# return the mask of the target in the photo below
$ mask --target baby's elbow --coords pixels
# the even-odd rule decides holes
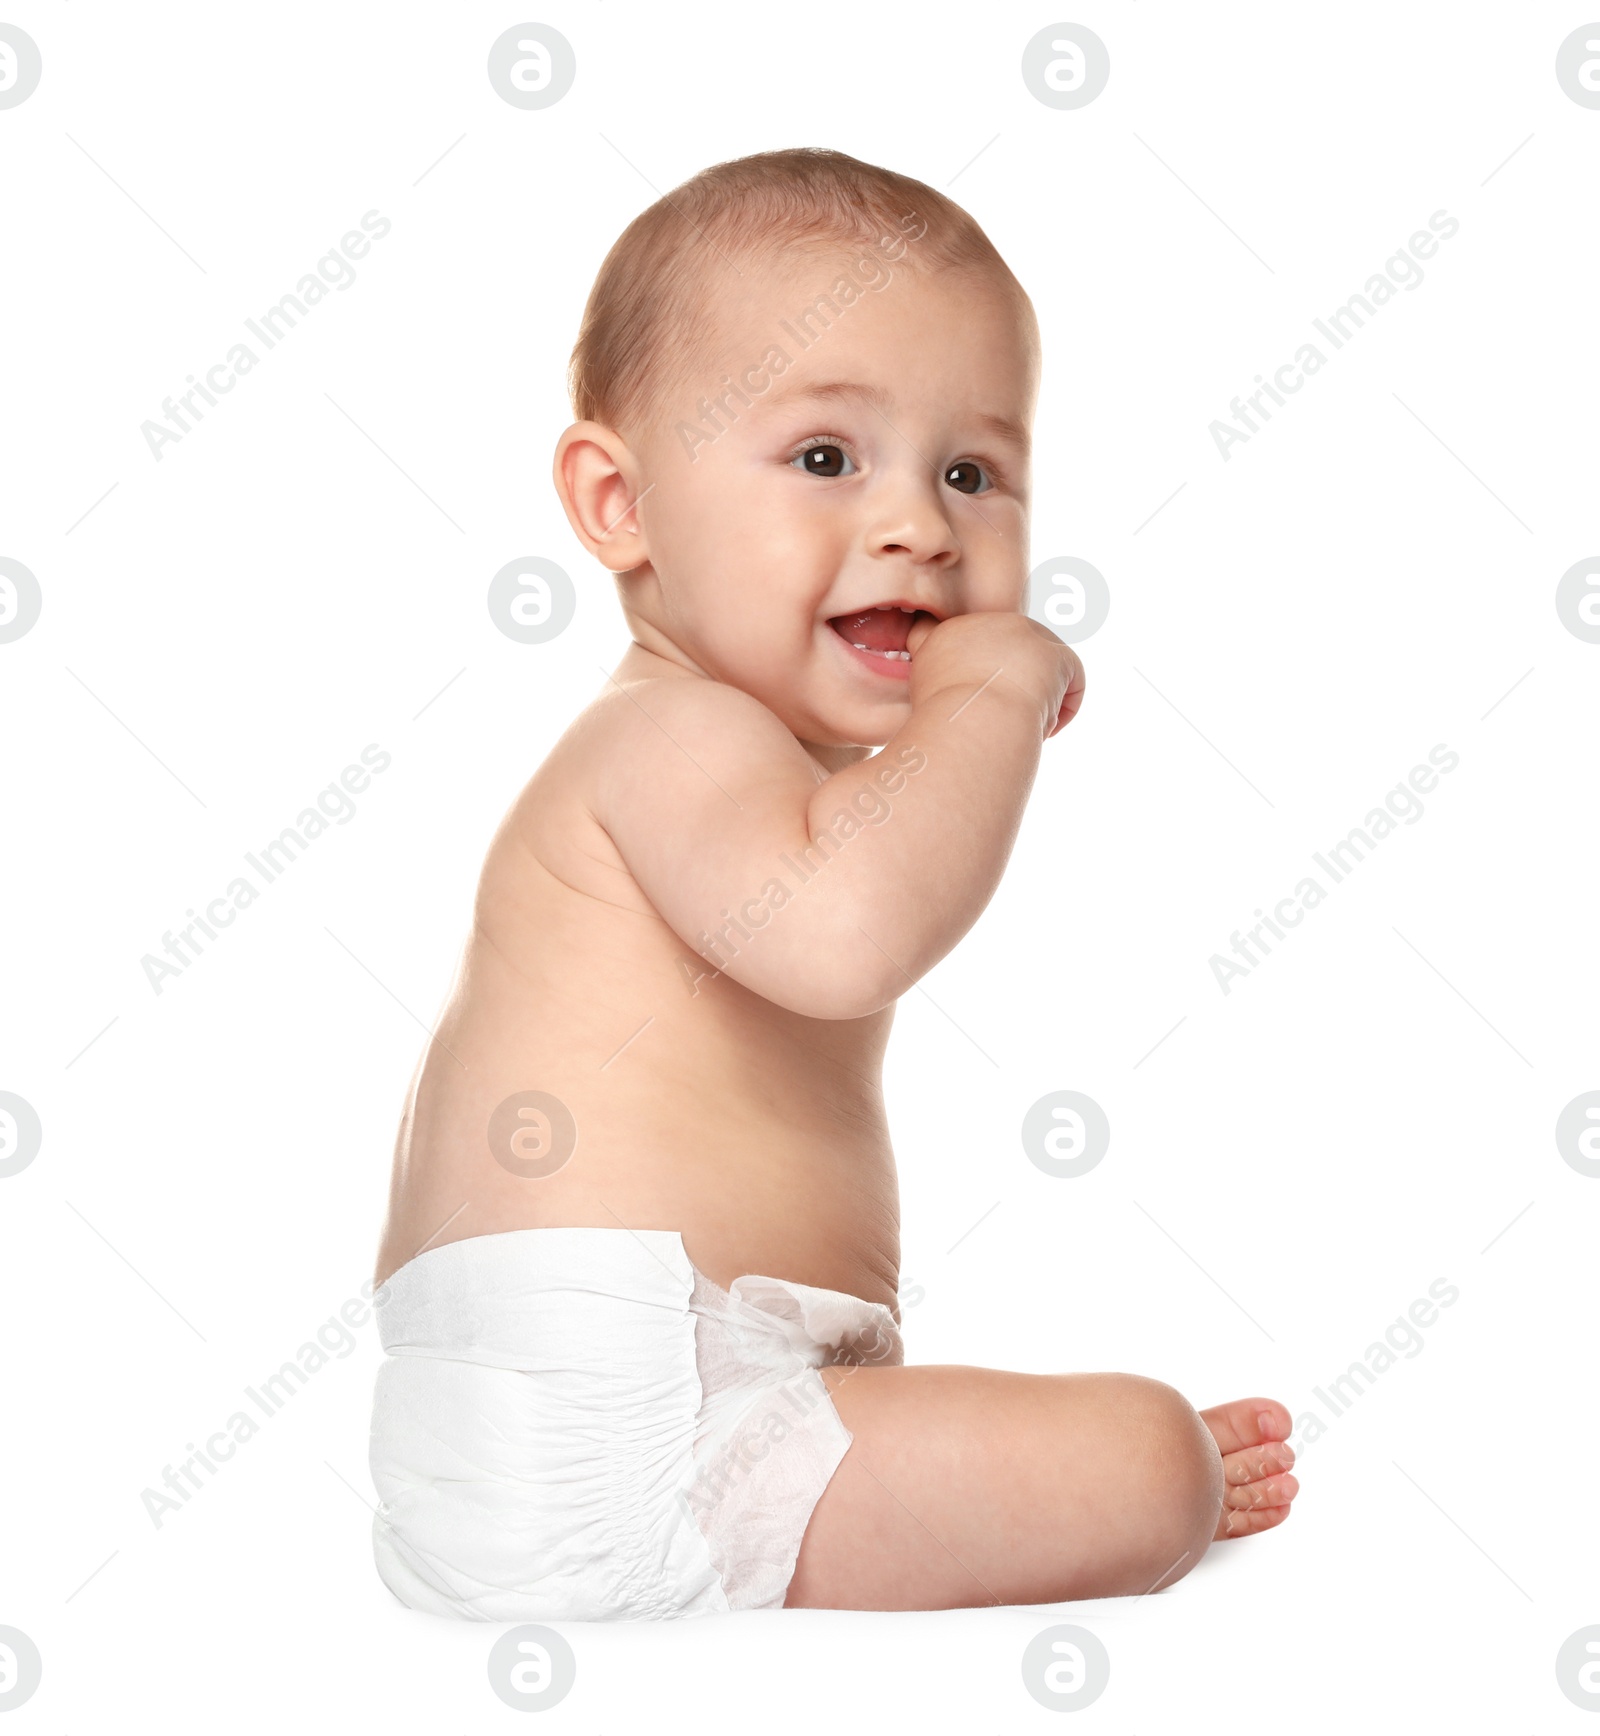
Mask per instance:
[[[800,993],[785,997],[785,1003],[791,1011],[818,1020],[842,1022],[867,1018],[889,1006],[897,997],[894,993],[882,991],[867,993],[845,985],[819,985]]]
[[[911,985],[913,980],[884,957],[839,956],[823,953],[805,961],[804,968],[793,973],[771,997],[796,1013],[819,1020],[842,1021],[866,1018],[889,1007]]]

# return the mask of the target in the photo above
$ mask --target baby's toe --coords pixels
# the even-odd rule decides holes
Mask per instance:
[[[1224,1508],[1214,1535],[1215,1540],[1252,1535],[1281,1524],[1293,1509],[1288,1505],[1254,1509],[1238,1509]]]
[[[1298,1481],[1291,1473],[1286,1473],[1236,1485],[1230,1483],[1224,1493],[1224,1508],[1236,1510],[1254,1510],[1288,1505],[1299,1491]]]
[[[1276,1401],[1262,1398],[1246,1398],[1200,1411],[1201,1417],[1213,1434],[1224,1456],[1271,1441],[1285,1441],[1292,1429],[1292,1419],[1287,1409]]]
[[[1248,1448],[1225,1456],[1223,1460],[1225,1478],[1228,1484],[1247,1484],[1288,1470],[1296,1462],[1293,1448],[1285,1441],[1270,1441],[1258,1447]]]

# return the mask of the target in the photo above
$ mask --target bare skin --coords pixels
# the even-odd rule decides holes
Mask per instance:
[[[988,903],[1008,859],[1044,742],[1073,719],[1085,690],[1077,655],[1021,612],[1027,577],[1028,448],[1038,366],[1030,316],[983,278],[900,267],[800,356],[755,377],[779,316],[834,281],[837,262],[751,259],[713,295],[703,382],[639,427],[575,423],[558,446],[555,481],[576,534],[617,579],[634,643],[519,796],[491,843],[458,976],[405,1105],[377,1274],[380,1283],[425,1247],[542,1225],[678,1230],[691,1260],[719,1286],[759,1272],[895,1305],[899,1265],[897,1184],[880,1085],[894,1001],[953,947]],[[1284,1407],[1250,1399],[1197,1414],[1173,1388],[1125,1374],[1036,1376],[948,1366],[827,1370],[838,1410],[856,1439],[808,1527],[789,1603],[860,1608],[917,1608],[1141,1593],[1183,1576],[1211,1542],[1279,1524],[1296,1489]],[[575,1149],[535,1116],[515,1152],[548,1155],[552,1172],[530,1180],[491,1150],[490,1119],[506,1098],[531,1089],[559,1098],[577,1126]],[[719,424],[697,416],[696,398],[732,377],[749,400]]]
[[[968,1367],[827,1369],[823,1376],[854,1442],[813,1513],[786,1600],[788,1607],[839,1607],[883,1610],[1045,1602],[1150,1593],[1183,1578],[1216,1539],[1249,1535],[1282,1523],[1296,1490],[1287,1410],[1269,1399],[1238,1400],[1197,1414],[1171,1386],[1128,1374],[1022,1375]]]

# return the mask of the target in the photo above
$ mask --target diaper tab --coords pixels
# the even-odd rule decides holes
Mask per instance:
[[[734,1280],[729,1293],[733,1299],[769,1318],[783,1333],[791,1349],[815,1367],[838,1365],[898,1366],[904,1363],[904,1341],[890,1308],[844,1293],[751,1273]]]

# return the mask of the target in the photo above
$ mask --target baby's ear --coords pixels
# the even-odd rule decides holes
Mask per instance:
[[[553,480],[572,529],[591,554],[613,573],[626,572],[645,563],[649,553],[634,509],[640,496],[638,463],[626,442],[615,430],[589,420],[571,425],[559,439],[553,462]]]

